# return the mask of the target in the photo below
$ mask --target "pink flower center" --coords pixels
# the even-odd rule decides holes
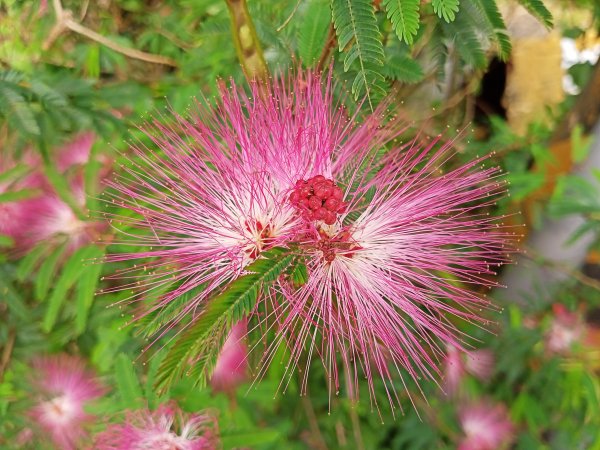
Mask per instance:
[[[263,225],[260,221],[256,220],[253,228],[246,220],[245,225],[247,231],[255,236],[255,241],[244,250],[250,259],[256,259],[260,252],[270,248],[275,240],[272,228],[270,224]]]
[[[69,397],[65,395],[65,396],[56,397],[42,404],[41,406],[45,420],[57,426],[69,423],[76,414],[77,407]]]
[[[333,261],[338,254],[349,258],[353,258],[355,251],[362,249],[362,247],[352,239],[350,232],[344,230],[334,237],[329,237],[323,230],[319,230],[319,234],[321,238],[316,244],[316,248],[322,252],[324,260],[329,263]]]
[[[337,215],[344,212],[347,204],[342,201],[344,195],[342,189],[335,184],[333,180],[328,179],[321,175],[317,175],[307,180],[298,180],[295,185],[289,197],[290,203],[299,211],[306,220],[311,221],[319,220],[329,225],[335,224]]]

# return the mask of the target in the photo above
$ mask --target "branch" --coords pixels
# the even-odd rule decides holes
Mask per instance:
[[[0,382],[2,382],[6,368],[7,368],[11,357],[12,352],[16,338],[16,328],[10,328],[8,335],[7,341],[4,347],[0,361]]]
[[[112,41],[106,37],[82,25],[78,22],[74,20],[72,12],[63,8],[60,0],[53,0],[53,4],[56,16],[56,24],[52,29],[48,38],[44,44],[43,48],[47,50],[58,36],[66,29],[67,29],[86,37],[130,58],[137,59],[142,61],[174,67],[177,67],[177,62],[168,57],[148,53],[131,48],[122,46]]]
[[[269,75],[268,70],[252,19],[249,13],[246,0],[225,0],[229,10],[231,21],[232,33],[237,54],[243,69],[248,79],[258,79],[265,80]]]

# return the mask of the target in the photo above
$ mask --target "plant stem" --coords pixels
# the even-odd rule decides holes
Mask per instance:
[[[65,10],[59,0],[53,0],[53,4],[56,16],[56,23],[52,29],[49,36],[43,46],[46,51],[49,48],[57,37],[66,29],[70,30],[97,42],[115,51],[131,58],[141,60],[147,62],[165,65],[173,67],[177,67],[177,62],[168,57],[146,53],[135,49],[122,46],[114,42],[102,35],[82,25],[73,19],[73,15],[71,11]]]
[[[252,19],[249,13],[246,0],[225,0],[230,13],[232,33],[237,54],[245,74],[249,80],[257,79],[265,81],[268,77],[268,70]]]

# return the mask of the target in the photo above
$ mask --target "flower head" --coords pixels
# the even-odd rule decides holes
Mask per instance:
[[[344,371],[356,392],[359,378],[365,375],[372,395],[377,376],[387,382],[390,401],[397,399],[391,386],[393,371],[417,379],[438,375],[437,362],[445,356],[439,341],[463,350],[461,333],[448,316],[472,322],[485,322],[480,313],[490,302],[469,287],[492,287],[495,267],[508,260],[506,243],[509,236],[486,211],[506,189],[498,179],[499,168],[482,168],[483,158],[461,165],[452,164],[452,143],[419,137],[398,143],[407,128],[382,106],[363,120],[351,115],[333,101],[331,79],[300,72],[287,80],[273,82],[262,90],[253,83],[250,98],[235,87],[221,89],[221,100],[213,108],[200,103],[194,116],[186,119],[176,116],[169,126],[156,122],[148,133],[158,150],[138,146],[130,168],[113,185],[112,201],[137,213],[141,219],[114,216],[114,222],[128,224],[129,244],[148,247],[145,251],[112,255],[114,261],[153,257],[143,268],[152,276],[141,282],[136,275],[126,287],[144,286],[129,300],[134,301],[163,285],[175,285],[143,314],[162,309],[187,292],[192,297],[165,326],[165,332],[187,316],[195,319],[212,295],[243,274],[246,267],[273,246],[292,248],[307,273],[306,282],[298,283],[285,273],[261,291],[261,303],[270,314],[255,316],[274,325],[277,336],[262,361],[265,369],[282,341],[288,344],[291,361],[286,370],[296,369],[306,354],[321,356],[333,392],[340,388],[339,374]],[[309,371],[303,367],[304,383]]]
[[[465,376],[469,373],[480,380],[485,380],[489,378],[493,372],[494,356],[492,352],[486,349],[472,350],[465,353],[450,345],[448,347],[446,356],[444,360],[445,389],[450,394],[454,394]]]
[[[508,415],[506,408],[503,404],[494,404],[487,401],[481,401],[481,402],[464,406],[459,413],[459,418],[461,426],[465,436],[459,443],[458,450],[498,450],[505,447],[511,442],[513,435],[514,427]]]
[[[40,427],[48,434],[57,447],[63,450],[76,449],[81,441],[86,435],[85,425],[94,418],[85,412],[85,406],[91,401],[103,395],[104,389],[97,381],[94,374],[86,369],[84,362],[78,358],[64,354],[39,358],[35,360],[33,364],[35,376],[33,382],[39,397],[38,403],[31,411],[31,416]]]
[[[218,447],[218,441],[215,421],[207,414],[185,414],[173,403],[162,405],[155,411],[140,410],[128,413],[124,424],[112,424],[95,438],[94,450],[143,450],[147,449],[158,450],[213,450]]]
[[[66,241],[71,250],[95,240],[104,225],[98,222],[85,221],[77,217],[73,209],[62,200],[44,174],[41,158],[27,150],[21,159],[28,170],[26,175],[0,184],[0,193],[27,190],[33,191],[31,196],[24,199],[0,204],[0,234],[8,235],[15,240],[15,247],[19,250],[26,250],[38,243],[54,240]],[[88,162],[95,135],[89,131],[76,136],[56,150],[55,164],[60,173],[64,175],[71,189],[72,197],[79,208],[84,209],[86,200],[84,188],[82,165]],[[9,157],[4,161],[0,161],[0,173],[15,168],[16,164]],[[108,161],[105,160],[100,176],[107,176]]]
[[[576,342],[580,341],[585,331],[585,324],[581,315],[575,312],[571,312],[566,309],[564,305],[560,304],[553,304],[553,316],[551,324],[546,336],[546,348],[550,353],[559,354],[564,354],[568,353]]]

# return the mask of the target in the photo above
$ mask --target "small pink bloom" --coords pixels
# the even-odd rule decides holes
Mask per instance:
[[[214,391],[232,392],[240,384],[246,380],[246,376],[248,364],[248,348],[244,341],[247,331],[247,321],[244,320],[233,326],[219,356],[213,373],[210,382]]]
[[[478,403],[465,406],[459,411],[459,420],[465,436],[459,443],[458,450],[499,450],[509,445],[513,438],[514,427],[509,417],[506,407],[502,404],[494,404],[488,401],[481,401]]]
[[[49,192],[44,195],[32,201],[31,205],[35,218],[28,229],[28,236],[34,243],[54,240],[58,242],[67,242],[70,251],[97,240],[98,234],[106,227],[103,223],[79,219],[73,209],[53,192]],[[83,208],[85,207],[85,196],[82,178],[78,179],[71,183],[71,193],[77,203]]]
[[[444,362],[445,390],[450,394],[454,394],[457,390],[464,377],[469,374],[482,381],[487,380],[493,372],[494,358],[493,354],[490,350],[482,349],[464,352],[451,345],[448,347],[446,356]]]
[[[31,416],[40,427],[44,430],[59,449],[64,450],[80,449],[81,442],[87,435],[84,426],[95,418],[85,412],[85,405],[104,394],[104,389],[96,379],[94,374],[86,369],[84,362],[76,357],[63,354],[34,359],[33,365],[35,376],[32,382],[39,396],[38,404],[31,410]]]
[[[162,405],[155,411],[141,410],[127,413],[126,423],[109,425],[107,429],[96,437],[94,448],[96,450],[213,450],[219,447],[215,420],[206,414],[185,414],[173,403]]]
[[[22,430],[17,436],[15,440],[15,443],[20,447],[25,447],[31,443],[33,443],[32,442],[34,438],[34,433],[32,429],[28,427]]]
[[[73,166],[78,166],[86,164],[89,159],[92,145],[93,145],[96,138],[95,134],[92,132],[84,132],[74,137],[57,151],[56,162],[58,170],[63,172]]]
[[[563,304],[553,304],[553,311],[554,315],[549,329],[546,335],[546,348],[550,353],[561,354],[565,354],[569,352],[575,343],[580,341],[585,331],[585,325],[583,319],[579,314],[567,310]]]

